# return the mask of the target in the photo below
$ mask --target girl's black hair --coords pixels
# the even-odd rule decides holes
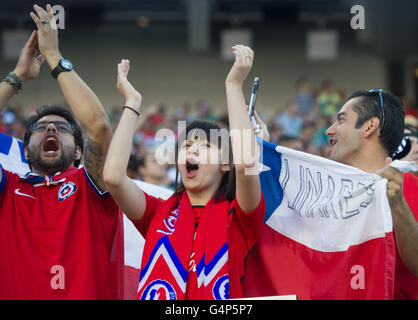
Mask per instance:
[[[209,142],[209,137],[216,131],[218,139],[217,140],[217,146],[222,150],[221,128],[217,122],[209,120],[203,120],[199,119],[193,121],[186,125],[186,128],[181,132],[179,132],[179,137],[176,144],[176,151],[175,159],[176,167],[175,194],[178,195],[184,192],[185,188],[181,180],[178,184],[178,177],[179,173],[178,168],[178,151],[184,140],[186,140],[190,133],[196,130],[200,130],[206,134],[206,138]],[[236,176],[233,162],[232,149],[229,134],[228,135],[228,163],[230,167],[230,170],[224,173],[219,187],[215,194],[215,202],[226,200],[232,202],[235,197],[236,183]]]

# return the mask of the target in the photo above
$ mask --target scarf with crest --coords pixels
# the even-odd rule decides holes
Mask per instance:
[[[213,197],[202,211],[199,224],[195,228],[195,214],[185,191],[180,195],[173,195],[158,208],[148,230],[142,258],[139,287],[137,299],[146,300],[170,300],[197,299],[208,300],[229,298],[228,255],[228,230],[230,202],[226,200],[215,202]]]

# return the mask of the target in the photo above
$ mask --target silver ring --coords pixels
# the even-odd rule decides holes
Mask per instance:
[[[47,19],[45,19],[40,22],[43,24],[49,24],[49,20]]]

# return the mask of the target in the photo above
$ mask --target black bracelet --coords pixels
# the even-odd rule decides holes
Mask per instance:
[[[131,110],[137,114],[138,117],[140,114],[138,111],[131,107],[127,106],[123,106],[123,109],[127,108]]]

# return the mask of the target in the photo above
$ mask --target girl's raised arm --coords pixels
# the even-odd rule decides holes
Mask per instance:
[[[261,188],[258,173],[258,149],[253,127],[248,114],[242,88],[244,81],[252,68],[254,53],[250,48],[242,45],[237,45],[232,48],[235,57],[235,61],[229,73],[225,82],[228,108],[230,131],[234,161],[236,173],[236,197],[239,205],[244,212],[248,212],[254,210],[258,206],[261,199]]]
[[[145,211],[146,201],[143,191],[127,176],[126,172],[130,154],[135,127],[139,114],[142,97],[130,83],[127,78],[130,66],[129,61],[124,59],[118,65],[118,78],[117,87],[125,99],[122,116],[114,134],[112,138],[105,162],[103,175],[105,183],[113,197],[121,209],[130,219],[137,220],[141,219]]]

